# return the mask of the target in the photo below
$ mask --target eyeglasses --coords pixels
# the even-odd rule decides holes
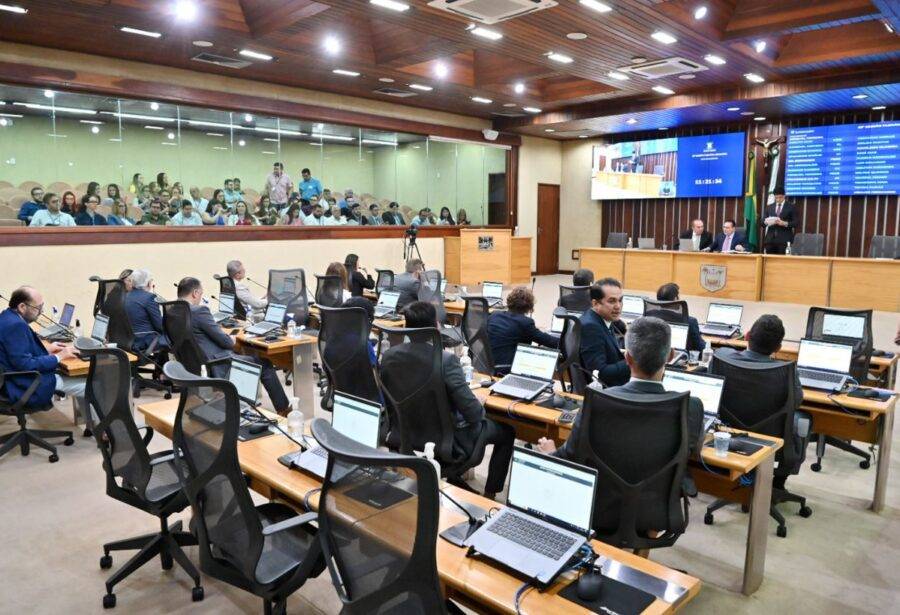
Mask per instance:
[[[44,307],[44,303],[43,303],[38,306],[36,306],[26,302],[26,306],[33,309],[37,310],[38,314],[42,312]]]

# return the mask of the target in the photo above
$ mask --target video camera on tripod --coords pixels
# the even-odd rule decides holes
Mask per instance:
[[[403,239],[404,253],[404,261],[410,260],[415,254],[421,261],[422,257],[417,244],[417,237],[419,230],[417,226],[411,225],[406,228]]]

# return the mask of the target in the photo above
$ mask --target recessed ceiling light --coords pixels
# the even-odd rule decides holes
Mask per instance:
[[[545,132],[550,133],[556,132],[555,131],[555,129],[549,128],[545,129]]]
[[[885,110],[887,106],[883,105],[872,106],[872,110],[876,111]]]
[[[626,123],[630,125],[633,125],[637,123],[637,119],[633,118],[630,118],[626,120]]]
[[[651,89],[659,94],[668,95],[674,94],[674,91],[664,86],[658,85]]]
[[[664,44],[673,44],[678,41],[676,37],[666,32],[662,31],[657,31],[650,35],[655,40]]]
[[[668,127],[659,127],[658,130],[660,131],[664,131],[668,130]]]
[[[158,32],[143,30],[126,26],[118,28],[124,33],[133,34],[148,37],[155,38],[159,38],[163,35]]]
[[[410,8],[408,4],[394,0],[370,0],[371,4],[399,12],[404,12]]]
[[[52,99],[55,97],[55,93],[51,90],[44,90],[43,95],[47,98]]]
[[[341,50],[342,45],[339,39],[333,35],[329,35],[324,39],[323,43],[323,47],[327,54],[334,55],[338,54]]]
[[[755,73],[747,73],[743,75],[746,79],[754,83],[761,83],[765,81],[763,77]]]
[[[332,72],[335,74],[352,77],[357,77],[361,74],[356,71],[347,70],[343,69],[334,69]]]
[[[579,138],[582,139],[587,139],[588,137],[588,135],[579,135]]]
[[[516,103],[505,103],[504,102],[503,107],[510,108],[517,106]]]
[[[165,130],[165,128],[160,126],[149,125],[145,125],[144,128],[149,130],[160,131]]]
[[[566,35],[568,39],[573,40],[584,40],[588,38],[588,35],[582,32],[571,32]]]
[[[482,27],[472,24],[466,29],[474,35],[490,40],[498,40],[502,38],[503,34],[497,31]]]
[[[263,141],[279,143],[278,142],[281,140],[277,138],[271,138],[265,137],[267,138],[263,138]]]
[[[704,5],[695,9],[694,14],[695,19],[699,20],[703,19],[707,16],[708,12],[708,8]]]
[[[222,137],[225,135],[221,133],[208,132],[204,134],[208,135],[206,136],[218,137]]]
[[[242,139],[238,141],[238,145],[242,147],[243,147],[246,145],[246,141]]]
[[[9,123],[9,120],[5,118],[0,118],[0,126],[6,127]]]
[[[753,118],[756,121],[763,121],[767,118],[764,116],[757,116]]]
[[[105,123],[101,121],[91,120],[79,120],[79,122],[83,124],[96,125],[102,125]]]
[[[632,64],[638,64],[642,63],[647,62],[647,58],[642,56],[633,56],[631,59]]]
[[[853,95],[852,98],[856,100],[862,100],[868,98],[868,94],[861,93],[859,94]]]
[[[686,80],[690,80],[695,78],[695,74],[689,73],[687,74],[679,75],[679,79]]]
[[[446,64],[442,62],[437,62],[434,67],[434,72],[437,77],[442,79],[448,76],[449,70]]]
[[[728,106],[727,111],[734,112],[741,110],[739,109],[741,108],[737,107],[732,106],[734,107],[729,107]]]
[[[713,54],[709,54],[704,57],[704,60],[708,63],[714,65],[722,65],[726,64],[726,60],[720,56]]]
[[[14,5],[0,4],[0,10],[20,14],[26,14],[29,10],[26,8]]]
[[[579,0],[582,5],[598,12],[604,13],[612,11],[612,7],[609,6],[604,3],[597,0]]]
[[[740,113],[743,116],[747,116],[754,115],[754,112],[752,111],[745,111]]]
[[[150,106],[151,110],[155,111],[159,110],[159,103],[155,102],[151,102],[149,106]]]
[[[754,44],[754,48],[757,53],[761,53],[766,49],[767,45],[766,41],[762,40],[757,40]]]
[[[213,43],[209,41],[203,40],[196,40],[191,43],[195,46],[205,48],[212,47]]]
[[[417,90],[422,91],[432,91],[433,87],[431,86],[412,83],[414,84],[409,84],[409,88]]]
[[[239,55],[249,58],[259,60],[266,61],[270,61],[274,59],[271,55],[246,49],[239,50]]]
[[[175,134],[174,132],[171,132],[167,133],[167,139],[172,140],[176,139],[175,138]]]
[[[523,107],[523,110],[529,113],[539,113],[541,112],[541,108],[531,107]]]
[[[559,63],[568,64],[574,62],[573,58],[563,54],[555,52],[548,52],[546,55],[548,58]]]
[[[99,134],[100,130],[99,126],[95,126],[92,126],[90,130],[92,134]]]
[[[28,103],[14,102],[13,105],[17,106],[21,106],[29,109],[42,110],[77,114],[90,115],[96,115],[97,111],[88,109],[43,105],[44,104]]]
[[[471,100],[478,103],[483,104],[491,104],[493,101],[490,99],[477,96],[473,96],[475,97],[471,97]]]
[[[610,71],[608,74],[609,77],[620,81],[629,80],[629,76],[621,72],[617,71]]]
[[[385,83],[394,83],[395,80],[391,78],[383,77],[378,79],[380,80],[378,81]]]
[[[243,118],[245,122],[252,122],[253,120],[254,119],[252,114],[246,113],[248,114],[244,114]]]
[[[523,83],[519,82],[515,84],[514,85],[514,91],[519,94],[523,93],[525,90],[525,86]]]
[[[882,23],[887,31],[892,34],[894,33],[894,29],[890,22],[889,22],[885,19]]]
[[[198,6],[191,0],[176,0],[174,7],[175,16],[180,21],[187,22],[194,21],[198,14]]]

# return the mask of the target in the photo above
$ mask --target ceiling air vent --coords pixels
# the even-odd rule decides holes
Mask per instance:
[[[372,91],[375,93],[401,98],[405,98],[414,96],[418,95],[414,92],[410,92],[410,91],[387,87],[381,87],[383,88],[378,88]]]
[[[674,57],[661,60],[637,64],[620,68],[618,70],[641,76],[650,79],[654,79],[689,73],[693,73],[708,70],[708,67],[684,58],[678,57]]]
[[[201,53],[191,58],[194,61],[212,64],[223,67],[235,69],[242,69],[251,65],[251,62],[239,59],[231,58],[209,53]]]
[[[429,6],[442,10],[457,14],[484,24],[493,24],[498,22],[556,6],[558,3],[554,0],[434,0],[429,2]]]

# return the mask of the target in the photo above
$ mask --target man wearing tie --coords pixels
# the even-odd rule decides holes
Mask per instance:
[[[766,254],[785,254],[787,244],[793,241],[794,230],[796,223],[796,217],[797,213],[794,204],[786,201],[784,190],[777,187],[773,192],[774,196],[774,203],[766,206],[765,213],[761,223],[765,230],[763,245]]]
[[[619,386],[629,381],[630,370],[625,360],[616,337],[616,331],[622,308],[622,287],[618,280],[605,277],[590,287],[591,308],[585,311],[581,317],[582,331],[580,354],[583,367],[590,372],[598,371],[600,382],[607,386]]]
[[[713,243],[711,251],[718,252],[727,253],[731,251],[742,252],[746,252],[746,236],[742,233],[735,232],[735,221],[731,219],[726,219],[723,224],[722,228],[723,232],[717,235]]]

